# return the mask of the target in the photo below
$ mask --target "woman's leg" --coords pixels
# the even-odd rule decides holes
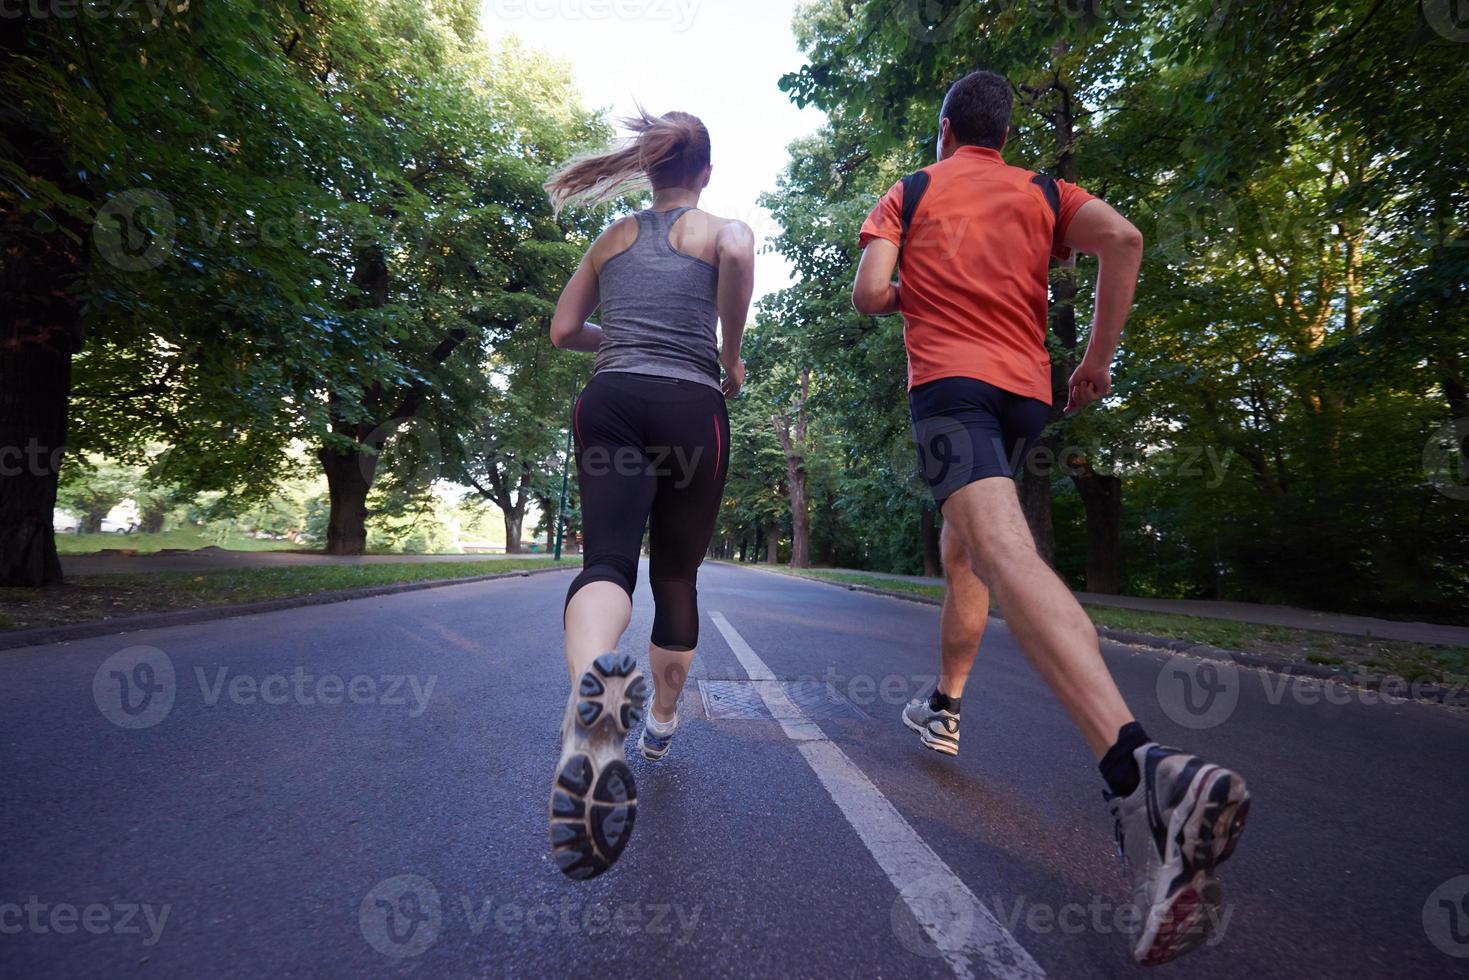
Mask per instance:
[[[683,651],[666,649],[650,642],[648,649],[651,670],[654,678],[654,696],[651,712],[654,719],[661,723],[671,722],[675,717],[680,697],[696,651],[692,648]]]
[[[574,408],[573,423],[577,449],[577,473],[583,524],[583,569],[571,583],[564,612],[565,652],[570,680],[575,683],[597,657],[615,649],[629,622],[643,533],[658,484],[645,454],[639,416],[642,406],[623,389],[626,383],[598,378],[589,384]]]
[[[649,527],[649,576],[656,609],[649,651],[655,686],[653,718],[663,723],[672,720],[696,651],[699,630],[696,573],[707,551],[722,498],[728,465],[729,427],[723,396],[713,388],[686,381],[692,398],[676,412],[665,413],[659,436],[667,445],[656,447],[665,459],[658,471],[658,488],[652,504]]]
[[[577,444],[578,481],[581,489],[585,544],[584,567],[569,588],[564,614],[566,655],[572,688],[561,723],[562,745],[552,784],[548,812],[551,849],[558,868],[572,879],[586,879],[602,873],[616,861],[628,843],[636,815],[636,788],[625,757],[626,734],[642,717],[648,687],[633,657],[613,652],[629,621],[640,542],[656,484],[642,450],[643,404],[628,394],[624,383],[596,378],[589,384],[574,410],[573,423]]]
[[[567,603],[565,613],[565,652],[570,679],[574,684],[598,656],[615,649],[630,620],[632,604],[628,592],[619,584],[612,581],[599,580],[583,584]]]

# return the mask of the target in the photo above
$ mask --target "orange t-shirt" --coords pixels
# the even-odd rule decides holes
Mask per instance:
[[[1049,257],[1068,258],[1070,250],[1059,244],[1075,212],[1093,196],[1077,186],[1058,179],[1059,215],[1055,217],[1033,172],[1005,164],[997,150],[963,145],[950,158],[924,169],[931,181],[916,210],[900,260],[900,309],[904,322],[909,388],[944,377],[971,377],[1020,395],[1051,402],[1050,362],[1046,347]],[[899,181],[883,196],[860,229],[861,248],[877,237],[901,245],[903,185]]]

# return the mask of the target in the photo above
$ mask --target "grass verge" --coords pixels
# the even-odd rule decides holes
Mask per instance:
[[[162,572],[84,575],[70,577],[65,585],[51,589],[10,589],[0,592],[0,631],[53,626],[212,605],[247,603],[279,598],[402,583],[465,578],[494,573],[511,573],[555,566],[551,557],[482,561],[405,563],[237,569],[196,572]]]
[[[831,571],[823,569],[793,569],[782,566],[761,565],[760,568],[817,580],[862,586],[889,591],[921,595],[941,600],[944,594],[944,587],[926,583],[846,571]]]
[[[1098,627],[1125,630],[1158,637],[1208,645],[1251,654],[1399,676],[1410,680],[1429,679],[1452,686],[1469,683],[1469,650],[1225,620],[1088,605],[1083,607]],[[818,580],[942,599],[944,588],[926,583],[853,572],[761,565],[762,569]]]
[[[164,549],[197,549],[213,545],[235,551],[304,550],[307,546],[287,540],[259,539],[232,532],[221,537],[209,535],[203,527],[191,526],[158,533],[118,534],[114,533],[78,534],[63,533],[55,535],[58,553],[64,555],[89,554],[108,549],[131,550],[142,554],[155,553]]]

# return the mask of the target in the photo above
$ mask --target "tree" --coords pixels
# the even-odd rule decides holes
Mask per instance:
[[[232,507],[266,499],[302,440],[316,443],[336,488],[332,548],[360,549],[376,455],[403,418],[451,418],[444,401],[463,391],[495,338],[545,309],[554,283],[574,257],[573,227],[552,221],[538,184],[550,165],[605,131],[598,117],[576,106],[566,68],[512,46],[491,55],[474,38],[475,6],[463,0],[359,2],[328,0],[297,6],[240,0],[225,4],[163,5],[156,18],[35,17],[5,36],[0,181],[6,261],[0,284],[7,319],[0,345],[0,445],[31,448],[35,462],[0,476],[0,583],[35,585],[60,581],[49,524],[64,443],[128,460],[158,441],[169,446],[158,462],[159,479],[193,491],[229,490]]]
[[[878,193],[932,157],[928,140],[945,85],[974,66],[1001,70],[1015,83],[1017,103],[1007,160],[1081,182],[1136,220],[1149,240],[1138,297],[1105,409],[1054,421],[1021,489],[1042,550],[1055,496],[1055,564],[1073,581],[1091,588],[1288,601],[1327,606],[1432,607],[1447,615],[1469,582],[1450,556],[1469,547],[1454,497],[1423,477],[1435,445],[1449,445],[1460,471],[1469,472],[1468,448],[1449,423],[1464,412],[1469,323],[1465,310],[1466,137],[1448,85],[1420,86],[1410,78],[1463,79],[1463,53],[1413,5],[1349,2],[1220,8],[1203,0],[1146,6],[1091,3],[810,4],[796,23],[809,63],[783,83],[795,100],[824,107],[831,124],[817,139],[800,141],[770,205],[786,231],[777,243],[799,279],[767,304],[795,349],[830,383],[813,402],[812,430],[838,428],[846,458],[832,488],[813,491],[813,539],[839,526],[847,562],[889,568],[910,562],[910,543],[931,538],[916,497],[897,493],[901,342],[895,323],[857,319],[846,307],[858,223]],[[1088,295],[1093,275],[1086,262],[1052,272],[1053,379],[1064,381],[1079,340],[1073,307]]]
[[[58,505],[78,515],[78,533],[96,534],[103,531],[103,522],[114,509],[129,499],[139,481],[139,472],[102,458],[93,456],[85,459],[85,469],[78,465],[69,469],[67,479],[58,487]]]
[[[792,547],[790,565],[795,568],[810,568],[810,533],[807,489],[806,451],[809,419],[807,407],[810,391],[810,369],[804,367],[799,370],[799,394],[787,412],[778,410],[769,417],[785,458],[792,525]]]

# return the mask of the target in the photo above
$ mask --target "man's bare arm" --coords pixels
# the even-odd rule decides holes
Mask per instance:
[[[1073,217],[1064,235],[1064,244],[1076,250],[1097,256],[1099,263],[1093,319],[1085,355],[1070,380],[1067,411],[1076,410],[1107,395],[1111,389],[1111,366],[1133,300],[1143,247],[1143,236],[1133,224],[1102,200],[1094,199],[1083,204]]]
[[[861,314],[875,316],[885,316],[897,313],[899,309],[899,286],[892,281],[899,257],[898,247],[885,239],[875,238],[865,248],[858,268],[852,294],[853,307]]]

